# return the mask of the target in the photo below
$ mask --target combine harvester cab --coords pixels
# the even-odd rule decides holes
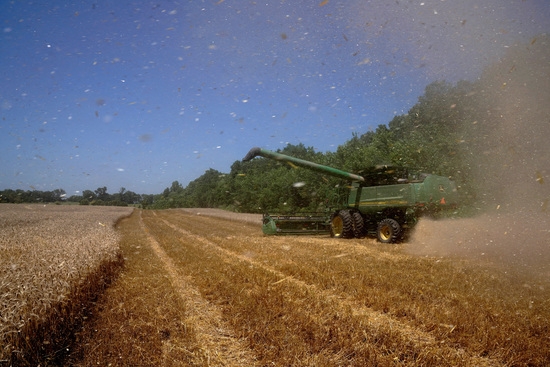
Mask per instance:
[[[351,182],[351,187],[347,200],[347,204],[325,215],[318,213],[311,215],[264,215],[263,231],[267,234],[305,233],[329,231],[332,237],[341,238],[359,238],[373,234],[382,243],[392,243],[401,241],[414,226],[420,216],[456,208],[458,204],[458,195],[455,183],[446,177],[423,173],[409,174],[406,169],[384,166],[367,170],[361,175],[343,171],[335,168],[296,158],[256,147],[251,149],[242,161],[248,161],[258,156],[287,162],[325,174],[337,177]]]

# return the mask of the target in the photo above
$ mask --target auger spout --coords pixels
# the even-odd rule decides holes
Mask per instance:
[[[306,168],[322,173],[341,178],[346,180],[353,181],[364,182],[365,178],[359,175],[347,172],[331,167],[293,157],[257,147],[253,147],[242,160],[244,161],[249,161],[258,156],[291,163]]]

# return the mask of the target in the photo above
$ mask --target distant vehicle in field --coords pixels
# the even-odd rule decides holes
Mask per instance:
[[[248,161],[258,156],[283,161],[350,181],[351,185],[346,204],[325,215],[314,213],[310,215],[264,215],[263,231],[267,234],[317,232],[330,231],[331,237],[344,238],[359,238],[369,235],[375,235],[380,242],[387,243],[399,242],[416,223],[421,215],[455,208],[458,203],[458,195],[455,183],[446,177],[423,173],[410,174],[407,169],[385,166],[366,170],[360,175],[256,147],[250,150],[242,161]]]

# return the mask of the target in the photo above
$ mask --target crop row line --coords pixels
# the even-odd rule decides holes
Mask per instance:
[[[189,239],[184,241],[186,245],[192,244],[196,247],[199,242],[204,248],[218,253],[221,260],[229,264],[242,267],[244,262],[249,267],[253,267],[267,273],[274,275],[278,280],[268,284],[268,288],[281,287],[286,287],[298,289],[290,293],[314,295],[319,301],[330,305],[331,312],[338,314],[344,314],[353,319],[365,329],[360,332],[374,334],[391,332],[392,338],[400,340],[402,344],[414,350],[418,360],[433,354],[452,356],[457,358],[467,365],[499,365],[495,361],[485,357],[467,356],[466,351],[439,344],[432,335],[412,327],[381,313],[359,304],[351,299],[340,294],[336,295],[327,290],[319,289],[316,285],[305,282],[265,264],[256,261],[247,256],[235,253],[222,247],[218,244],[182,228],[167,220],[160,219],[165,225]],[[376,339],[381,339],[381,335],[370,336]]]
[[[140,225],[147,236],[150,246],[163,263],[172,284],[183,301],[187,312],[187,321],[194,325],[197,331],[197,337],[203,340],[203,344],[211,346],[214,349],[207,354],[215,356],[216,361],[209,361],[214,365],[228,365],[229,361],[233,362],[238,361],[243,365],[254,366],[253,357],[247,353],[243,353],[246,349],[242,341],[237,338],[230,332],[230,328],[223,321],[222,316],[219,310],[202,297],[198,289],[193,286],[193,279],[189,276],[182,274],[172,260],[153,236],[148,229],[140,214]],[[166,349],[173,347],[167,343],[164,346],[163,354],[166,354]]]

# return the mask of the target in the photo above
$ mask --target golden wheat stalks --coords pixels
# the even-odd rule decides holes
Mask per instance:
[[[39,355],[55,348],[54,344],[61,337],[54,332],[65,329],[79,311],[79,303],[90,297],[90,292],[94,293],[94,282],[103,283],[101,272],[110,271],[106,266],[120,262],[121,257],[114,225],[118,218],[129,215],[133,208],[109,207],[94,207],[42,205],[19,205],[1,204],[0,209],[0,347],[0,363],[16,361],[20,364],[29,364],[33,357],[28,355]]]

